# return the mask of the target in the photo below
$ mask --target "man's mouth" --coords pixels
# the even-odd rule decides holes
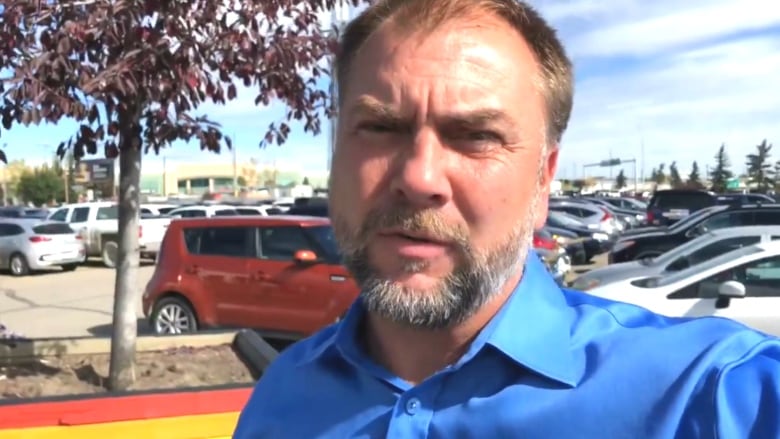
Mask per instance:
[[[392,237],[397,237],[405,239],[411,241],[423,244],[443,245],[448,245],[448,242],[429,234],[415,232],[401,231],[389,231],[380,233],[380,235]]]

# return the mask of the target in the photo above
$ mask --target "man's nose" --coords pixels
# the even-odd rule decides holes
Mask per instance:
[[[452,199],[452,192],[447,171],[449,159],[443,146],[435,132],[422,130],[411,140],[413,145],[406,145],[398,155],[394,164],[391,188],[394,196],[402,199],[406,202],[419,208],[433,208],[442,206]]]

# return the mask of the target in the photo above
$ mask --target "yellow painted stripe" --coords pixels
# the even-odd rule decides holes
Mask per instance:
[[[0,439],[230,439],[238,419],[239,412],[226,413],[129,421],[73,426],[61,426],[0,430]]]

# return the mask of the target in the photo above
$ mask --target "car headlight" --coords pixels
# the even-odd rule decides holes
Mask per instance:
[[[571,284],[571,288],[581,291],[587,291],[596,287],[600,285],[599,279],[593,278],[588,278],[584,279],[582,278],[578,278]]]
[[[609,239],[609,237],[607,234],[603,233],[594,233],[592,236],[594,237],[592,238],[600,241],[605,241]]]

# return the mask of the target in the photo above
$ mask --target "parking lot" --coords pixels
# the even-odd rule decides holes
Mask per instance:
[[[29,337],[95,336],[110,336],[112,315],[114,282],[115,278],[113,270],[102,267],[95,261],[72,272],[45,272],[19,278],[15,278],[5,274],[0,275],[0,322],[11,330]],[[153,272],[154,266],[146,265],[140,268],[139,289],[143,288]],[[574,271],[582,271],[605,264],[605,255],[600,255],[594,258],[594,264],[587,266],[576,266]],[[139,332],[146,331],[145,322],[139,321]],[[142,315],[140,300],[136,312],[140,319]]]
[[[100,336],[109,335],[111,328],[115,271],[90,262],[88,265],[79,267],[76,271],[67,273],[61,272],[38,273],[25,277],[15,278],[5,274],[0,275],[0,322],[11,330],[30,337],[86,336],[95,335]],[[153,266],[141,266],[139,288],[143,287],[153,273]],[[139,317],[142,316],[140,302],[137,309]]]

